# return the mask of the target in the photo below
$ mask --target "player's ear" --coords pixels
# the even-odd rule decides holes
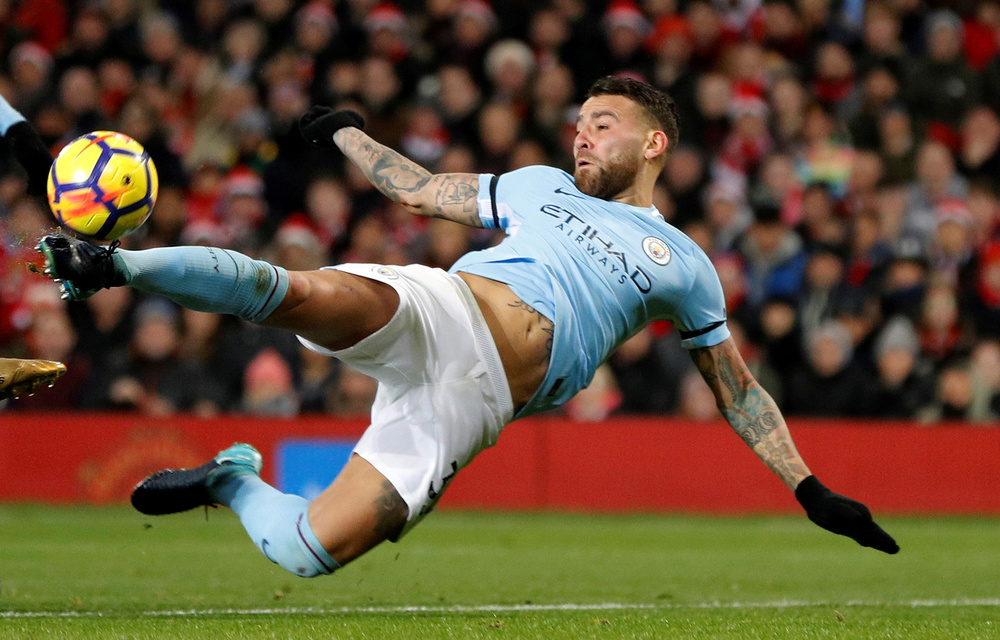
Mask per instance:
[[[647,137],[647,141],[646,148],[644,152],[644,157],[651,161],[665,156],[669,146],[669,141],[666,134],[660,130],[652,130]]]

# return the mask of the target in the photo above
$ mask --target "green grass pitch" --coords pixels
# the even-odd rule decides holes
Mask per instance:
[[[513,514],[441,512],[430,517],[399,544],[387,544],[328,578],[299,580],[267,562],[247,539],[234,515],[223,509],[157,518],[144,517],[126,508],[62,508],[0,505],[0,639],[151,639],[177,638],[386,639],[487,638],[856,639],[885,638],[947,640],[1000,638],[1000,520],[984,518],[881,519],[902,545],[902,553],[889,557],[818,529],[803,517],[726,518],[648,515]]]

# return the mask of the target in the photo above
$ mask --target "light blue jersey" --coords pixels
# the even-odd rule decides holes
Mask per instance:
[[[498,246],[465,255],[452,266],[451,272],[461,271],[506,283],[523,301],[554,322],[554,340],[548,371],[541,387],[516,417],[522,417],[557,407],[589,384],[599,366],[624,341],[651,321],[666,319],[678,326],[685,348],[713,346],[728,338],[723,290],[711,260],[691,239],[666,222],[654,207],[643,208],[587,196],[578,189],[571,174],[549,167],[531,166],[498,176],[484,174],[479,177],[479,214],[486,228],[502,228],[508,235]]]

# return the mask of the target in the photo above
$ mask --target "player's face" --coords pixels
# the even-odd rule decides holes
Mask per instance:
[[[643,125],[640,107],[627,98],[615,95],[601,95],[589,99],[582,105],[577,124],[577,134],[574,142],[575,178],[578,189],[589,195],[605,199],[612,199],[630,190],[634,183],[643,159],[644,141],[649,128]]]

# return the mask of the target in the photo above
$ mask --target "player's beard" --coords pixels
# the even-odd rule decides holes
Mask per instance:
[[[606,162],[602,167],[592,163],[586,171],[576,170],[574,176],[577,187],[581,192],[594,197],[609,200],[631,188],[639,171],[639,159],[622,153]]]

